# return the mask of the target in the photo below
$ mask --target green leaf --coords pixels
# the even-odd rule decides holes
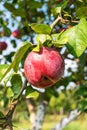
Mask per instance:
[[[34,30],[36,33],[41,34],[50,34],[51,33],[51,29],[49,25],[45,24],[41,24],[33,23],[28,25],[31,26],[32,30]]]
[[[87,18],[87,6],[83,6],[85,7],[79,7],[81,8],[77,9],[76,14],[78,18],[83,18],[83,17]]]
[[[11,69],[13,68],[14,71],[17,72],[19,64],[24,55],[28,49],[32,47],[32,43],[28,42],[24,42],[24,44],[20,47],[16,53],[15,52],[14,58],[11,64],[3,75],[0,80],[2,80]]]
[[[52,43],[57,47],[63,47],[68,41],[68,37],[62,36],[62,34],[63,32],[59,34],[52,34]]]
[[[14,96],[14,94],[11,88],[12,87],[8,87],[7,92],[7,97],[10,98]]]
[[[3,76],[6,72],[9,67],[9,65],[7,64],[3,64],[1,65],[0,66],[0,80],[1,80]]]
[[[28,98],[35,98],[35,99],[39,96],[39,92],[34,90],[31,86],[27,86],[26,92],[25,93],[25,97]]]
[[[21,76],[19,74],[14,74],[11,79],[11,85],[13,86],[11,87],[12,90],[14,95],[14,98],[17,98],[20,92],[22,86],[22,79],[21,79]],[[11,92],[11,91],[10,91]],[[12,93],[11,94],[12,94]]]
[[[13,70],[17,72],[19,64],[24,55],[29,48],[32,47],[32,43],[30,42],[24,42],[24,43],[17,51],[14,56],[13,63],[12,61],[11,68],[15,69]]]
[[[43,43],[42,44],[47,40],[52,40],[50,36],[51,35],[43,34],[38,34],[36,37],[36,41],[39,42]]]
[[[36,52],[40,52],[40,49],[42,45],[40,41],[39,41],[36,47],[34,47],[32,51]]]
[[[9,3],[5,3],[4,6],[6,8],[15,15],[17,16],[26,17],[25,12],[25,10],[21,8],[20,10],[20,8],[16,9],[13,5]]]
[[[8,27],[3,25],[3,30],[4,28],[5,35],[9,37],[11,35],[11,31]]]
[[[34,9],[41,8],[42,5],[41,2],[35,1],[29,1],[29,3],[30,9]]]
[[[69,0],[63,0],[61,4],[62,9],[66,8],[67,4],[68,4]]]
[[[6,119],[4,114],[0,111],[0,126],[1,126],[5,123]]]
[[[71,53],[76,57],[77,57],[81,56],[85,49],[86,49],[87,45],[87,21],[83,18],[81,19],[79,24],[69,29],[63,33],[63,36],[68,38],[68,44],[66,45],[67,47],[70,52]]]
[[[4,87],[6,87],[6,85],[10,79],[11,79],[15,72],[12,72],[12,73],[6,76],[4,80]]]
[[[32,98],[36,99],[39,95],[40,94],[36,91],[33,92],[26,96],[26,98]]]
[[[55,16],[59,14],[61,14],[61,7],[57,7],[52,9],[52,14]]]
[[[0,111],[0,118],[4,118],[5,117],[3,113]]]

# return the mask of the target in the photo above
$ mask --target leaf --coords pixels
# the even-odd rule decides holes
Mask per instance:
[[[21,8],[20,10],[20,8],[16,9],[13,5],[9,3],[5,3],[4,6],[6,8],[15,15],[17,16],[26,17],[25,12],[25,10]]]
[[[12,87],[8,87],[7,92],[7,97],[9,98],[14,97],[14,94],[11,88]]]
[[[17,98],[21,89],[22,85],[22,80],[20,75],[18,74],[14,74],[11,79],[11,83],[12,87],[11,86],[12,92],[10,90],[11,94],[10,92],[11,95],[13,91],[14,96],[15,100]]]
[[[40,52],[40,49],[42,45],[40,41],[39,41],[36,47],[34,47],[32,51],[36,52]]]
[[[24,42],[24,43],[18,50],[15,54],[14,57],[13,61],[11,65],[11,68],[15,69],[13,70],[17,72],[19,64],[21,60],[26,52],[32,45],[32,43],[30,42]]]
[[[35,99],[39,96],[39,92],[34,90],[31,86],[27,86],[26,92],[25,93],[25,97],[28,98],[35,98]]]
[[[0,118],[4,118],[5,117],[3,113],[0,111]]]
[[[3,75],[1,79],[0,79],[1,81],[12,68],[13,68],[14,71],[17,72],[19,64],[24,55],[28,49],[32,47],[32,43],[28,42],[24,42],[24,44],[20,47],[16,53],[15,52],[14,58],[11,64]]]
[[[63,34],[64,37],[68,37],[68,44],[66,45],[68,49],[70,52],[71,53],[76,57],[82,56],[80,55],[83,53],[87,46],[87,39],[86,41],[87,37],[87,21],[83,18],[81,19],[79,24],[69,29],[63,33]]]
[[[6,36],[10,36],[11,34],[11,30],[7,27],[3,25],[4,31]]]
[[[55,16],[59,14],[61,14],[61,7],[57,7],[52,9],[52,14]]]
[[[38,34],[36,37],[36,41],[39,42],[43,43],[42,44],[47,40],[52,40],[50,36],[51,35],[45,34]]]
[[[62,4],[61,5],[62,9],[66,8],[67,4],[68,4],[69,0],[63,0]]]
[[[78,8],[76,12],[76,16],[79,18],[83,18],[83,17],[87,18],[87,6],[82,7]]]
[[[33,23],[28,25],[31,26],[32,30],[34,30],[36,33],[41,34],[50,34],[51,33],[51,29],[49,25],[45,24],[41,24]]]
[[[29,5],[31,9],[34,9],[41,8],[42,5],[41,2],[35,1],[29,1]]]
[[[39,95],[40,94],[36,91],[33,92],[26,96],[26,98],[35,98],[36,99]]]
[[[62,36],[62,34],[63,32],[59,34],[52,34],[52,43],[57,47],[62,47],[67,43],[68,39],[68,37]]]
[[[1,64],[0,67],[0,80],[1,80],[3,76],[6,72],[9,67],[9,65],[7,64]]]
[[[5,116],[0,110],[0,126],[4,124],[6,120]]]

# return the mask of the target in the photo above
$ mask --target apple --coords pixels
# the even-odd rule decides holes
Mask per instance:
[[[6,50],[7,47],[7,43],[3,41],[4,42],[0,42],[0,51]]]
[[[61,3],[63,1],[61,0],[57,0],[58,3]]]
[[[31,51],[26,58],[24,64],[24,72],[25,76],[29,82],[30,83],[36,87],[41,88],[46,88],[51,86],[57,82],[62,76],[64,72],[64,65],[65,67],[64,61],[62,57],[58,51],[54,48],[48,47],[41,47],[40,52],[37,52]]]
[[[62,27],[58,29],[58,33],[63,32],[61,31],[66,30]]]
[[[68,29],[72,27],[71,25],[67,25],[67,28],[65,29]]]
[[[21,30],[18,29],[12,32],[12,36],[14,36],[16,38],[21,38],[22,35]]]

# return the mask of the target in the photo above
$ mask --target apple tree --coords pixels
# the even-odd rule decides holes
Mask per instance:
[[[1,7],[0,16],[0,101],[1,99],[0,105],[4,106],[4,108],[8,111],[4,112],[0,111],[0,128],[3,129],[13,130],[13,126],[12,124],[14,112],[18,104],[24,100],[28,103],[34,99],[32,98],[37,98],[38,105],[37,110],[35,114],[35,118],[32,125],[32,130],[38,130],[42,129],[42,126],[46,112],[47,108],[51,107],[53,98],[55,98],[55,102],[56,104],[62,92],[66,96],[64,103],[61,99],[60,107],[64,107],[68,105],[67,104],[68,98],[72,106],[68,110],[67,106],[66,108],[70,115],[64,118],[54,126],[53,126],[52,130],[61,130],[69,123],[76,118],[82,113],[87,112],[87,68],[87,39],[86,41],[87,33],[87,1],[85,0],[50,0],[10,0],[4,1],[6,0],[0,0],[0,9]],[[70,83],[73,82],[73,84]]]

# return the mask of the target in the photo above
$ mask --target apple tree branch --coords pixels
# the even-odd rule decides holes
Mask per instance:
[[[81,113],[81,112],[77,110],[79,109],[74,109],[76,110],[71,111],[69,115],[66,117],[65,117],[62,119],[61,120],[58,124],[54,126],[51,130],[63,130],[63,128],[64,128],[71,122],[77,118]]]
[[[12,124],[12,120],[13,114],[18,103],[21,97],[23,92],[25,89],[27,85],[27,80],[25,80],[20,92],[17,98],[13,100],[14,101],[10,104],[9,109],[5,117],[5,122],[2,127],[3,129],[7,128],[9,130],[13,130]]]

